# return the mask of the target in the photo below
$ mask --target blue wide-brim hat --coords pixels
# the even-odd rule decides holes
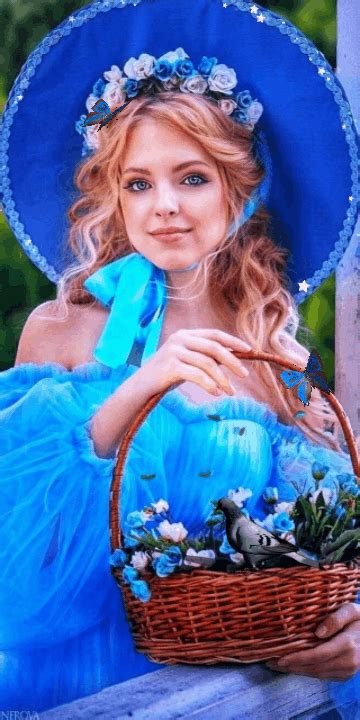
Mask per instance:
[[[175,48],[182,47],[194,63],[199,63],[203,55],[212,56],[236,71],[239,89],[247,89],[263,106],[264,110],[258,124],[265,136],[272,162],[272,182],[266,205],[272,216],[271,235],[278,245],[291,249],[287,270],[291,291],[298,304],[309,296],[335,268],[342,258],[351,238],[357,218],[359,198],[359,157],[358,138],[349,103],[343,88],[323,54],[292,24],[276,14],[244,0],[224,2],[217,0],[109,0],[90,4],[68,18],[46,36],[31,54],[14,83],[2,116],[0,143],[0,185],[4,213],[23,250],[37,267],[56,283],[66,266],[75,260],[70,250],[64,250],[69,228],[66,212],[79,194],[73,183],[75,167],[82,159],[83,138],[75,129],[75,122],[87,112],[85,102],[97,81],[113,64],[122,69],[128,59],[146,53],[158,57]],[[299,290],[299,283],[306,280],[308,290]]]

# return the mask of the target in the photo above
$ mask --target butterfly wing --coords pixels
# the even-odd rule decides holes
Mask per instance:
[[[312,386],[329,393],[331,392],[324,371],[322,361],[319,354],[316,349],[312,349],[305,370],[305,376]]]
[[[305,406],[310,404],[310,401],[312,389],[311,383],[305,378],[304,377],[302,381],[299,385],[297,389],[297,395],[298,397],[304,405]]]
[[[99,114],[103,116],[110,114],[111,111],[109,105],[104,100],[100,98],[92,107],[92,110],[94,110]]]
[[[106,115],[110,113],[110,109],[107,103],[103,99],[99,99],[92,107],[93,112],[89,113],[84,121],[83,126],[97,124],[103,121]]]
[[[280,377],[286,385],[289,388],[293,387],[299,383],[304,379],[304,373],[297,371],[285,370],[280,373]]]

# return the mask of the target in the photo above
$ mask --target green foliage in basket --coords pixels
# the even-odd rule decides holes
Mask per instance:
[[[111,568],[122,568],[122,580],[129,584],[133,595],[145,603],[151,599],[151,591],[147,580],[154,575],[163,578],[177,572],[192,572],[195,567],[230,572],[242,570],[245,565],[244,556],[229,545],[225,530],[225,521],[223,513],[215,508],[217,500],[210,501],[213,506],[204,524],[203,530],[195,537],[190,537],[182,522],[174,522],[166,500],[162,499],[140,510],[128,513],[122,534],[122,548],[118,548],[111,554],[110,561]],[[312,480],[310,489],[305,493],[294,481],[290,481],[298,493],[294,502],[279,502],[278,488],[268,486],[261,495],[265,506],[270,510],[263,520],[252,517],[245,506],[252,493],[250,489],[242,487],[228,490],[228,496],[240,507],[243,514],[281,539],[285,539],[317,559],[321,565],[331,565],[337,562],[354,559],[360,552],[360,489],[357,485],[355,476],[349,473],[326,476],[329,468],[315,461],[312,465]],[[281,558],[272,558],[268,567],[282,564]]]

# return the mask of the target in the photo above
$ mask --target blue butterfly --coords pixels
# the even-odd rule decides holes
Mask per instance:
[[[317,351],[312,349],[304,372],[285,370],[280,373],[280,377],[288,389],[297,385],[297,396],[305,406],[310,404],[312,387],[317,388],[327,393],[331,393],[324,371],[322,361]]]
[[[91,107],[94,112],[89,113],[82,124],[82,127],[98,124],[99,123],[98,131],[112,120],[114,116],[120,112],[129,104],[130,100],[126,103],[120,107],[111,112],[110,108],[106,101],[101,98]]]

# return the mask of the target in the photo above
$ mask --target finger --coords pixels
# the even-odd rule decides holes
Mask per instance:
[[[278,663],[279,667],[286,668],[291,665],[303,666],[317,664],[315,663],[329,662],[333,660],[333,658],[347,651],[347,639],[343,634],[330,640],[322,643],[316,647],[307,650],[286,654],[288,655],[281,657]]]
[[[315,634],[319,637],[330,637],[350,623],[360,619],[360,604],[350,602],[344,604],[333,613],[332,613],[325,618],[315,630]],[[321,629],[325,629],[325,633],[321,633]]]
[[[191,339],[191,349],[198,350],[215,358],[215,362],[219,363],[228,367],[237,375],[241,377],[249,376],[249,371],[241,361],[234,354],[231,349],[225,348],[222,344],[215,340],[195,335],[193,335]]]
[[[318,665],[310,664],[306,666],[297,666],[296,664],[292,665],[287,668],[279,668],[266,663],[267,667],[275,672],[288,673],[314,677],[321,679],[328,680],[332,679],[336,680],[347,679],[353,676],[354,670],[350,667],[342,667],[342,658],[339,657],[333,661],[334,662],[321,668]]]
[[[213,338],[227,346],[236,349],[246,351],[251,350],[251,346],[246,342],[242,340],[238,337],[221,330],[213,328],[209,329],[199,328],[193,328],[186,331],[191,332],[208,337],[210,332]]]

